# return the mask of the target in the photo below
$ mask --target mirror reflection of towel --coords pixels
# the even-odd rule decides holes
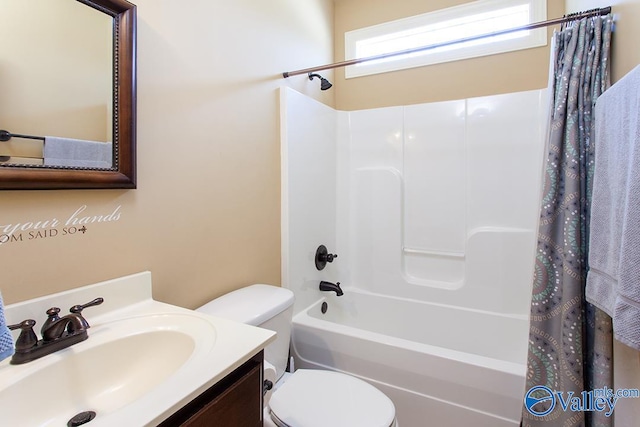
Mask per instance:
[[[44,146],[44,166],[58,166],[96,168],[112,168],[113,164],[112,155],[112,143],[108,142],[107,143],[66,138],[46,136]]]

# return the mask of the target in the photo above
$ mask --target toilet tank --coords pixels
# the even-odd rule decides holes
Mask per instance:
[[[276,340],[265,348],[265,360],[276,367],[276,379],[280,378],[284,372],[287,364],[291,331],[294,297],[293,292],[288,289],[270,285],[256,284],[233,291],[211,301],[196,310],[203,313],[228,319],[251,325],[268,329],[277,332]]]

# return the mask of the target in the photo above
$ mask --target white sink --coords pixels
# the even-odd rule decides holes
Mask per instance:
[[[70,418],[83,411],[95,411],[98,417],[109,414],[138,399],[182,369],[188,369],[190,359],[198,360],[194,356],[196,350],[210,350],[215,343],[215,328],[208,322],[199,317],[177,314],[167,314],[136,317],[112,322],[89,329],[90,336],[89,340],[25,365],[1,377],[0,401],[3,409],[0,413],[0,425],[15,425],[15,421],[28,416],[24,425],[43,426],[65,426]]]
[[[127,302],[124,307],[114,307],[109,311],[108,302],[122,299],[118,294],[110,295],[106,287],[96,294],[93,284],[87,295],[72,296],[69,300],[79,302],[103,295],[107,309],[93,311],[101,316],[92,317],[90,309],[83,313],[92,325],[88,332],[89,338],[68,348],[21,365],[10,365],[7,359],[0,364],[0,426],[65,426],[72,417],[86,411],[96,412],[96,418],[84,425],[89,427],[122,425],[149,426],[157,424],[221,379],[266,345],[274,336],[273,332],[212,317],[152,300],[150,294],[150,274],[147,296],[136,303]],[[43,307],[51,305],[52,300],[38,301],[36,309],[7,307],[7,312],[20,319],[31,317],[28,313],[44,312]],[[130,293],[136,285],[135,280],[124,287]],[[39,330],[40,319],[34,330]]]

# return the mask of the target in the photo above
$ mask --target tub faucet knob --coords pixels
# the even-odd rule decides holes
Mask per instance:
[[[338,256],[337,254],[333,254],[329,253],[327,249],[324,245],[320,245],[317,249],[315,256],[315,264],[317,269],[320,270],[324,269],[327,263],[332,263]]]
[[[330,253],[326,255],[327,256],[322,258],[327,260],[325,261],[329,263],[333,262],[334,258],[336,258],[339,256],[336,254],[330,254]]]

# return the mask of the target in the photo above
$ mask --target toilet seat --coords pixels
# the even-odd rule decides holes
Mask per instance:
[[[283,384],[272,395],[269,404],[273,421],[278,425],[284,427],[388,427],[393,425],[395,417],[395,407],[387,396],[371,385],[357,378],[344,374],[330,371],[299,369]]]

